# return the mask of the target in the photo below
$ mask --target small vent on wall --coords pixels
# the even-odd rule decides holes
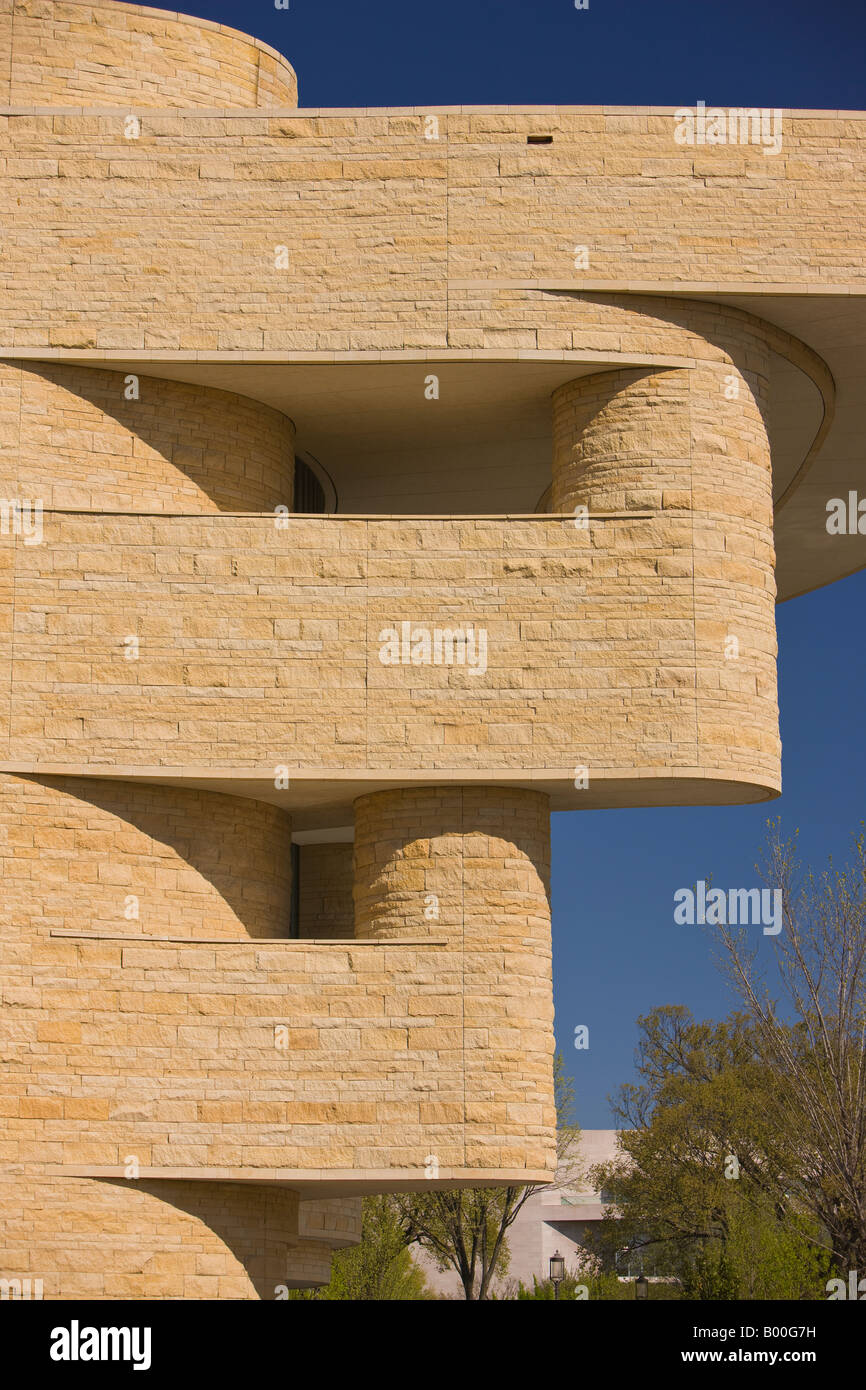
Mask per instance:
[[[533,145],[549,145],[553,143],[553,135],[536,134],[526,136],[526,143]]]

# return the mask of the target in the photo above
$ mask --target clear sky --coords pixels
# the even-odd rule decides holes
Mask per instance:
[[[177,8],[252,33],[284,53],[298,72],[302,106],[533,104],[709,105],[866,109],[866,2],[858,0],[589,0],[589,10],[577,11],[572,0],[295,0],[284,11],[269,0],[188,0]],[[722,1016],[733,1003],[700,930],[673,924],[673,893],[709,876],[725,887],[758,885],[755,869],[769,816],[781,816],[784,832],[799,828],[804,851],[819,865],[829,852],[842,858],[866,808],[866,574],[860,574],[778,609],[784,792],[780,800],[754,807],[578,812],[553,817],[553,927],[557,1038],[576,1083],[579,1122],[588,1129],[612,1124],[606,1097],[632,1076],[637,1016],[662,1003],[685,1003],[700,1017]],[[576,1052],[572,1038],[578,1024],[589,1026],[590,1049]]]

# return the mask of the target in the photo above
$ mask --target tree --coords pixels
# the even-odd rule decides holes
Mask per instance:
[[[731,1205],[725,1241],[708,1242],[702,1245],[695,1258],[682,1268],[680,1280],[685,1298],[704,1299],[794,1300],[826,1297],[826,1282],[829,1271],[829,1260],[813,1239],[814,1228],[808,1219],[782,1213],[773,1205],[742,1201]]]
[[[631,1131],[620,1135],[621,1160],[595,1172],[596,1182],[605,1184],[622,1220],[616,1225],[613,1210],[603,1228],[608,1249],[624,1242],[675,1266],[692,1297],[821,1297],[831,1268],[843,1276],[866,1267],[866,848],[863,835],[855,839],[852,862],[838,870],[832,863],[821,877],[800,867],[795,841],[782,842],[777,822],[771,829],[763,877],[776,897],[781,932],[768,936],[773,955],[767,962],[767,939],[724,924],[712,928],[722,948],[722,962],[741,999],[744,1011],[721,1023],[696,1023],[685,1008],[658,1009],[642,1020],[638,1063],[641,1085],[623,1088],[617,1114]]]
[[[810,1213],[825,1236],[821,1241],[841,1271],[866,1270],[866,848],[862,832],[854,841],[852,863],[838,870],[832,864],[818,879],[811,870],[801,871],[795,841],[781,841],[778,822],[771,829],[764,877],[781,895],[783,930],[773,939],[779,999],[775,998],[757,966],[757,949],[749,947],[744,931],[719,927],[730,975],[753,1022],[758,1055],[774,1077],[768,1100],[768,1120],[787,1136],[791,1148],[786,1166],[786,1201]]]
[[[639,1020],[641,1035],[636,1062],[641,1084],[623,1086],[616,1110],[625,1127],[619,1136],[620,1158],[593,1171],[594,1180],[612,1203],[602,1224],[601,1248],[609,1257],[624,1248],[638,1254],[650,1272],[677,1275],[689,1298],[795,1298],[820,1296],[827,1274],[827,1263],[818,1250],[820,1230],[806,1208],[791,1199],[788,1166],[794,1135],[779,1124],[770,1104],[777,1080],[757,1051],[755,1030],[747,1016],[738,1013],[721,1022],[696,1022],[687,1008],[667,1006]]]
[[[328,1285],[317,1289],[292,1291],[289,1299],[337,1301],[399,1301],[422,1300],[431,1297],[422,1271],[415,1265],[407,1248],[400,1219],[391,1197],[384,1195],[363,1198],[362,1239],[358,1245],[337,1251],[332,1258],[331,1278]]]
[[[508,1266],[507,1233],[530,1195],[539,1189],[539,1185],[513,1186],[501,1188],[473,1188],[406,1194],[393,1199],[400,1213],[406,1243],[419,1245],[432,1256],[440,1269],[453,1268],[459,1276],[466,1301],[481,1301],[489,1298],[494,1277],[504,1275]],[[574,1099],[573,1082],[565,1073],[561,1054],[554,1058],[554,1086],[557,1123],[557,1158],[563,1175],[573,1176],[579,1130],[573,1118]]]

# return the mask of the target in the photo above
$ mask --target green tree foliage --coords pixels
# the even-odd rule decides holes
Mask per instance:
[[[817,875],[799,864],[795,841],[781,841],[777,822],[771,829],[763,876],[779,909],[780,931],[769,936],[723,923],[709,929],[721,943],[726,969],[745,1010],[720,1023],[697,1023],[685,1008],[658,1008],[640,1022],[639,1085],[623,1088],[617,1113],[628,1132],[621,1134],[621,1159],[596,1172],[623,1219],[604,1223],[603,1240],[609,1250],[622,1243],[675,1270],[692,1298],[825,1298],[827,1278],[866,1269],[866,841],[856,837],[850,862]]]
[[[586,1301],[597,1300],[610,1301],[634,1298],[633,1282],[621,1282],[613,1273],[568,1274],[560,1282],[559,1301]],[[525,1286],[522,1282],[518,1285],[516,1299],[522,1301],[554,1301],[556,1296],[554,1285],[549,1279],[539,1281],[534,1275],[532,1287]]]
[[[821,1229],[806,1205],[792,1196],[791,1154],[797,1151],[794,1135],[781,1124],[771,1102],[778,1078],[760,1055],[754,1028],[747,1016],[738,1013],[719,1023],[695,1021],[688,1009],[668,1005],[641,1019],[637,1066],[640,1085],[623,1087],[616,1112],[623,1123],[618,1160],[594,1170],[593,1178],[613,1204],[602,1224],[601,1246],[609,1258],[623,1247],[646,1259],[648,1268],[678,1276],[689,1298],[801,1298],[822,1297],[829,1261],[821,1249]]]
[[[408,1301],[432,1298],[422,1271],[415,1265],[407,1248],[399,1215],[390,1196],[372,1196],[363,1198],[362,1240],[358,1245],[334,1252],[331,1279],[328,1285],[318,1289],[293,1291],[289,1295],[289,1299],[339,1301]]]
[[[773,1209],[743,1202],[731,1209],[726,1240],[705,1242],[693,1262],[683,1268],[681,1282],[686,1298],[717,1300],[722,1299],[779,1300],[794,1301],[806,1298],[824,1298],[830,1263],[827,1255],[810,1236],[813,1230],[810,1222],[789,1213],[783,1218]]]
[[[730,975],[751,1020],[756,1055],[774,1082],[765,1089],[767,1123],[787,1138],[784,1200],[796,1210],[808,1211],[838,1271],[866,1270],[866,845],[862,834],[855,838],[850,863],[838,869],[833,863],[819,876],[799,864],[795,841],[782,841],[777,822],[772,826],[763,877],[782,902],[782,930],[772,938],[772,969],[764,967],[768,952],[756,950],[748,932],[724,926],[719,929]]]

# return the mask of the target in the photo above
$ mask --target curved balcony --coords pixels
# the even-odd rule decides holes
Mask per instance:
[[[292,810],[296,827],[341,822],[356,795],[382,787],[476,779],[545,789],[555,807],[757,800],[777,792],[779,775],[772,592],[767,586],[769,545],[759,525],[752,529],[752,560],[729,556],[718,528],[676,504],[659,512],[590,518],[584,528],[569,516],[461,518],[44,515],[44,544],[3,537],[8,643],[0,689],[8,771],[152,780],[255,796]],[[738,634],[739,659],[726,659],[725,638]]]

